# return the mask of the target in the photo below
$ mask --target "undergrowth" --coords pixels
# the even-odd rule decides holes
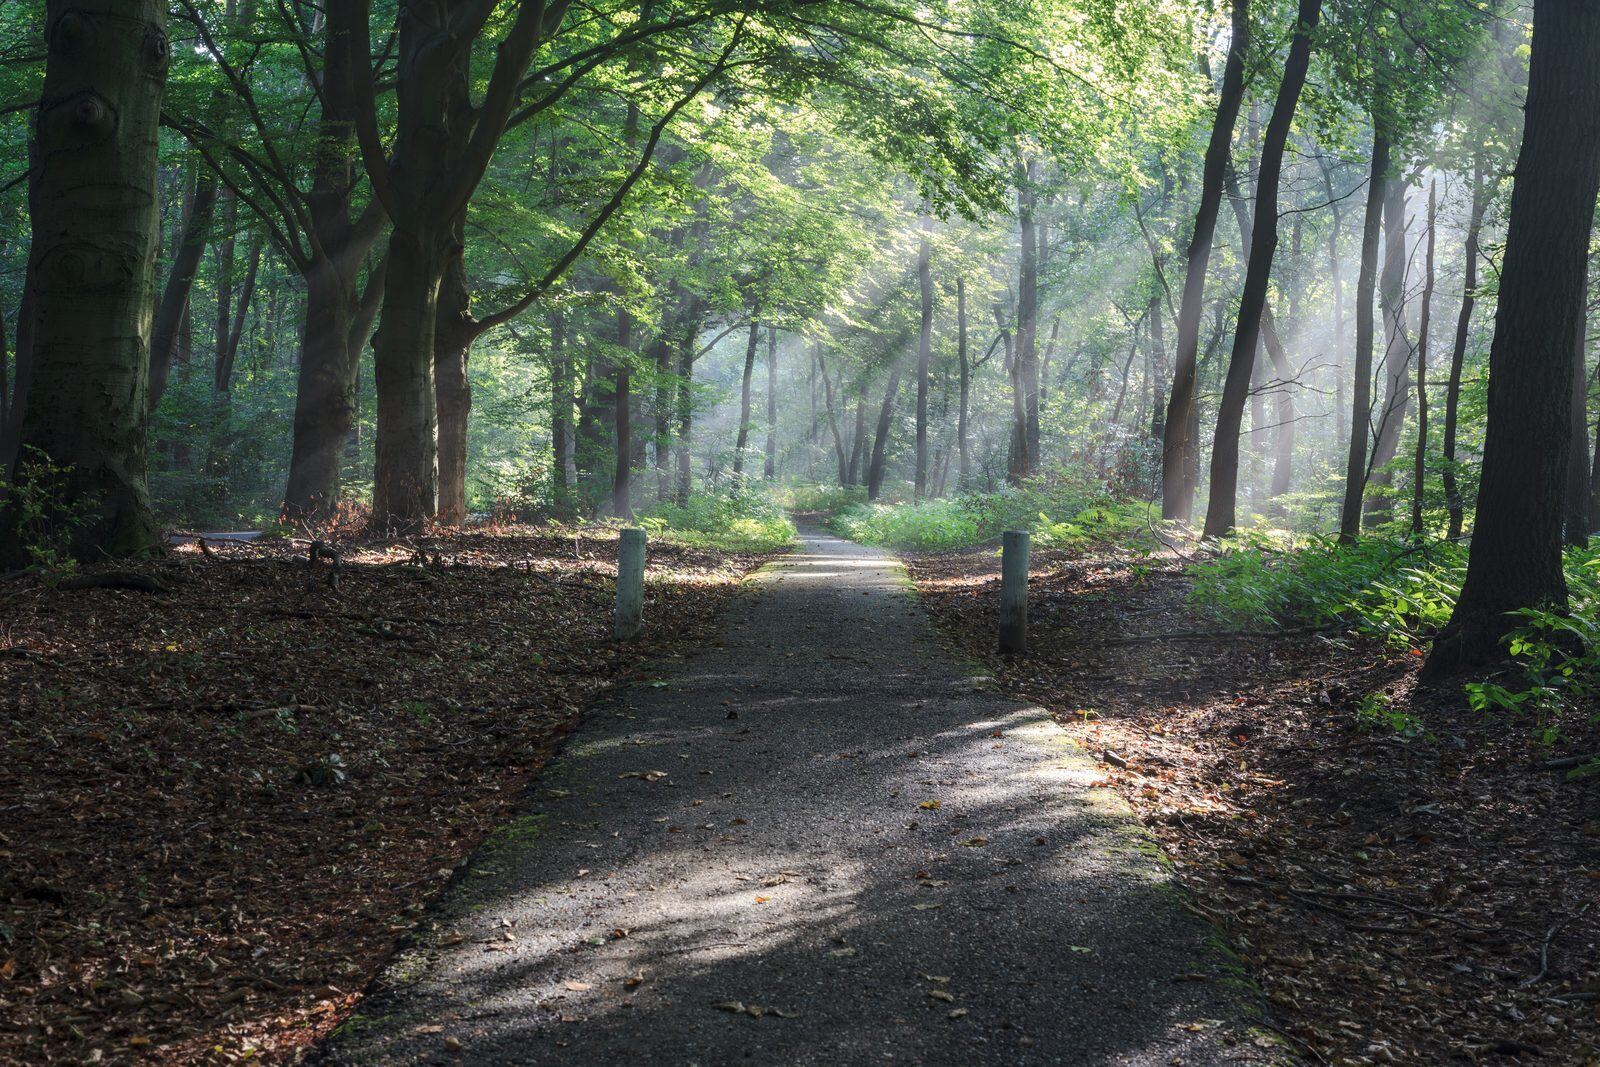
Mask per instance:
[[[636,523],[653,536],[681,544],[733,552],[758,552],[775,551],[789,544],[796,534],[795,527],[779,504],[765,495],[747,490],[727,494],[695,493],[683,504],[659,503],[638,519]]]
[[[1244,534],[1224,542],[1219,556],[1191,565],[1191,601],[1222,620],[1241,625],[1299,624],[1344,625],[1419,657],[1449,619],[1465,575],[1468,549],[1454,542],[1414,542],[1396,538],[1370,537],[1348,546],[1326,537],[1294,542],[1270,535]],[[1550,744],[1562,737],[1562,724],[1575,716],[1593,716],[1600,694],[1600,547],[1568,550],[1565,561],[1570,603],[1567,612],[1532,607],[1515,612],[1522,622],[1504,639],[1511,666],[1495,676],[1467,683],[1463,689],[1473,709],[1528,721],[1541,741]],[[1398,734],[1419,735],[1425,732],[1404,713],[1364,703],[1364,720],[1389,723]]]
[[[967,548],[997,540],[1004,530],[1029,530],[1035,548],[1078,548],[1106,542],[1140,543],[1149,537],[1150,507],[1143,501],[1114,502],[1084,482],[1040,482],[984,493],[969,493],[917,503],[858,503],[842,510],[831,519],[834,530],[851,540],[880,547],[927,551],[946,551]]]

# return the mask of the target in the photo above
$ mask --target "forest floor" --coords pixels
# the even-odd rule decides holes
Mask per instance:
[[[1331,630],[1235,633],[1189,610],[1180,560],[1141,558],[1111,549],[1085,554],[1035,552],[1030,583],[1031,653],[1015,660],[993,652],[999,560],[992,546],[980,551],[913,557],[908,564],[924,603],[967,651],[989,665],[1006,691],[1044,704],[1104,769],[1097,786],[1121,793],[1159,840],[1201,913],[1240,951],[1270,1002],[1275,1024],[1311,1063],[1432,1063],[1452,1060],[1600,1064],[1600,786],[1542,766],[1556,754],[1534,744],[1531,727],[1471,713],[1460,696],[1417,690],[1419,656]],[[1386,692],[1396,722],[1428,731],[1410,741],[1359,713],[1363,696]],[[1600,750],[1600,730],[1565,740],[1562,751]]]
[[[649,657],[673,656],[707,634],[711,618],[761,557],[651,544],[644,640],[622,648],[610,642],[616,532],[507,529],[344,549],[336,589],[308,573],[305,542],[191,543],[144,569],[164,590],[52,589],[31,578],[0,583],[0,1063],[186,1062],[291,1059],[348,1014],[364,986],[462,862],[523,796],[526,783],[596,695]]]

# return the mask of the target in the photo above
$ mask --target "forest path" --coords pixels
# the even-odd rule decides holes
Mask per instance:
[[[1262,1062],[1269,1056],[1244,1030],[1248,1002],[1203,924],[1186,911],[1152,845],[1107,789],[1089,789],[1098,772],[1044,712],[991,692],[949,655],[892,557],[810,530],[796,551],[763,569],[729,614],[725,641],[622,692],[592,714],[536,785],[528,813],[476,853],[412,946],[393,961],[355,1016],[321,1052],[329,1063],[919,1063],[1195,1064]]]

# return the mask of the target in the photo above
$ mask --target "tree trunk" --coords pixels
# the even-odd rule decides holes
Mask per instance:
[[[758,345],[760,327],[753,311],[743,366],[740,411],[733,462],[733,472],[735,483],[739,483],[742,477],[744,456],[748,444],[752,405],[752,380]]]
[[[1385,379],[1384,398],[1378,420],[1367,488],[1378,486],[1383,492],[1367,495],[1363,503],[1363,524],[1370,527],[1386,523],[1393,518],[1393,472],[1390,466],[1397,453],[1399,441],[1411,400],[1411,344],[1406,332],[1405,297],[1407,219],[1405,182],[1397,176],[1387,183],[1384,212],[1385,252],[1380,278],[1380,305],[1384,314],[1386,346],[1384,368]]]
[[[1362,504],[1367,474],[1367,459],[1371,430],[1371,392],[1374,337],[1373,302],[1376,289],[1378,249],[1390,147],[1386,134],[1378,130],[1374,136],[1362,234],[1361,255],[1356,294],[1355,356],[1350,414],[1351,421],[1345,489],[1341,515],[1339,540],[1351,544],[1359,536]]]
[[[868,500],[873,501],[877,500],[881,492],[885,466],[887,442],[892,420],[893,408],[901,377],[900,367],[897,362],[890,373],[876,428],[868,470]]]
[[[866,384],[864,380],[858,388],[856,415],[849,461],[845,481],[846,486],[854,486],[860,484],[860,463],[864,449],[866,426]]]
[[[198,268],[212,226],[217,198],[217,184],[214,172],[197,162],[192,194],[189,198],[189,210],[181,229],[181,235],[151,329],[148,404],[152,412],[156,409],[165,390],[187,313]]]
[[[766,408],[767,432],[763,472],[764,478],[771,480],[776,476],[776,430],[777,424],[776,405],[777,383],[777,347],[778,331],[773,326],[769,331],[766,367],[767,373]]]
[[[1437,176],[1430,181],[1426,224],[1424,278],[1418,333],[1416,381],[1418,420],[1418,434],[1413,467],[1413,487],[1411,514],[1411,531],[1414,538],[1421,538],[1423,531],[1423,509],[1425,500],[1429,411],[1426,387],[1427,363],[1432,300],[1435,287],[1435,243],[1437,212]]]
[[[680,505],[687,504],[692,486],[692,429],[693,409],[692,380],[696,337],[692,333],[685,336],[678,359],[678,372],[680,379],[677,401],[678,426],[676,448],[677,463],[676,502]]]
[[[245,322],[255,294],[262,251],[260,240],[251,240],[245,276],[233,302],[231,325],[219,341],[216,361],[214,367],[213,390],[219,396],[229,394],[237,355],[243,335]]]
[[[922,225],[923,233],[920,241],[917,265],[920,295],[920,319],[916,375],[916,445],[914,491],[915,500],[919,502],[924,499],[928,486],[928,391],[932,343],[933,305],[933,293],[931,275],[931,248],[928,233],[931,228],[931,219],[924,218]]]
[[[305,275],[306,297],[293,429],[293,446],[284,503],[287,518],[309,521],[329,519],[339,508],[341,453],[356,416],[355,365],[350,357],[347,341],[354,301],[353,289],[333,264],[323,261]]]
[[[839,482],[842,487],[849,485],[849,466],[835,411],[833,388],[825,362],[822,343],[818,340],[815,351],[815,362],[820,371],[824,386],[826,415],[836,454]]]
[[[549,314],[550,332],[551,441],[551,487],[552,509],[557,518],[568,519],[574,515],[573,492],[577,478],[573,418],[574,399],[572,358],[567,342],[567,329],[565,312],[556,307]]]
[[[1295,31],[1285,62],[1284,73],[1263,141],[1259,164],[1251,247],[1234,342],[1218,413],[1212,458],[1209,500],[1204,535],[1218,538],[1232,532],[1236,522],[1239,432],[1250,382],[1278,235],[1278,194],[1284,148],[1309,65],[1311,38],[1321,15],[1321,0],[1299,0]]]
[[[156,186],[160,105],[169,63],[166,5],[152,0],[48,0],[45,79],[38,109],[29,201],[33,237],[29,255],[35,294],[32,346],[32,390],[22,417],[20,460],[49,463],[44,492],[76,509],[82,521],[70,531],[69,550],[81,560],[152,552],[159,542],[146,487],[147,395],[154,277],[159,235]],[[22,520],[12,496],[1,519],[0,554],[8,564],[32,563],[17,528]]]
[[[464,267],[464,249],[461,244],[462,230],[457,227],[441,277],[434,327],[434,370],[437,400],[438,438],[438,500],[437,521],[445,525],[461,525],[467,520],[466,473],[471,394],[468,368],[470,350],[476,331],[470,307],[470,293]]]
[[[1562,565],[1562,505],[1571,436],[1572,379],[1586,303],[1586,263],[1600,177],[1600,7],[1582,0],[1536,0],[1524,131],[1511,198],[1488,385],[1486,441],[1472,543],[1465,580],[1449,624],[1436,640],[1426,672],[1436,678],[1503,658],[1502,639],[1520,620],[1509,612],[1534,606],[1564,612],[1568,596]]]
[[[957,276],[957,314],[959,385],[957,433],[958,453],[958,491],[965,491],[969,486],[971,474],[969,432],[970,385],[971,371],[968,348],[968,336],[964,276]]]
[[[1588,449],[1586,339],[1586,322],[1580,321],[1573,361],[1570,418],[1570,456],[1567,467],[1564,513],[1564,543],[1569,546],[1581,548],[1586,546],[1589,538],[1590,520],[1588,505],[1588,482],[1590,473]],[[1587,309],[1587,283],[1585,283],[1585,313]]]
[[[1198,453],[1198,443],[1189,433],[1196,407],[1197,358],[1204,303],[1204,285],[1214,238],[1233,133],[1244,92],[1244,62],[1249,40],[1248,0],[1231,0],[1231,38],[1214,121],[1203,164],[1201,196],[1187,253],[1185,282],[1179,310],[1171,396],[1164,426],[1162,462],[1162,517],[1167,520],[1190,521],[1193,509],[1194,481],[1185,475]]]
[[[623,353],[616,366],[613,384],[613,416],[615,428],[615,447],[613,480],[611,498],[613,514],[620,519],[632,518],[632,491],[631,481],[633,454],[633,401],[631,389],[631,363],[628,358],[633,346],[633,316],[625,309],[618,312],[618,347]]]
[[[1036,222],[1038,165],[1031,161],[1017,166],[1017,203],[1020,238],[1016,339],[1012,370],[1014,402],[1013,448],[1007,479],[1016,485],[1036,472],[1039,458],[1037,330],[1039,257],[1038,228]]]

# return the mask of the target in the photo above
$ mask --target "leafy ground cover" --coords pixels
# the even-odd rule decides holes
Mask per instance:
[[[1569,776],[1600,741],[1589,715],[1569,715],[1554,748],[1523,719],[1473,707],[1464,693],[1418,691],[1419,659],[1405,643],[1362,634],[1360,619],[1313,624],[1223,623],[1190,603],[1194,579],[1178,559],[1102,548],[1087,552],[1037,552],[1030,587],[1033,649],[1014,660],[993,653],[999,558],[992,550],[912,557],[908,564],[924,600],[964,652],[986,662],[1004,688],[1046,706],[1105,768],[1097,787],[1118,792],[1157,837],[1200,912],[1239,951],[1265,993],[1273,1022],[1312,1063],[1442,1063],[1452,1059],[1587,1064],[1600,1063],[1600,790],[1595,779]]]
[[[304,541],[186,546],[145,571],[165,592],[52,588],[31,578],[0,584],[0,1063],[287,1060],[344,1018],[401,933],[450,879],[473,877],[461,861],[515,807],[525,784],[596,694],[653,655],[672,654],[696,641],[743,574],[766,557],[656,542],[650,550],[646,639],[624,648],[610,642],[616,536],[612,530],[500,528],[391,546],[345,547],[333,589],[325,562],[311,575]]]

